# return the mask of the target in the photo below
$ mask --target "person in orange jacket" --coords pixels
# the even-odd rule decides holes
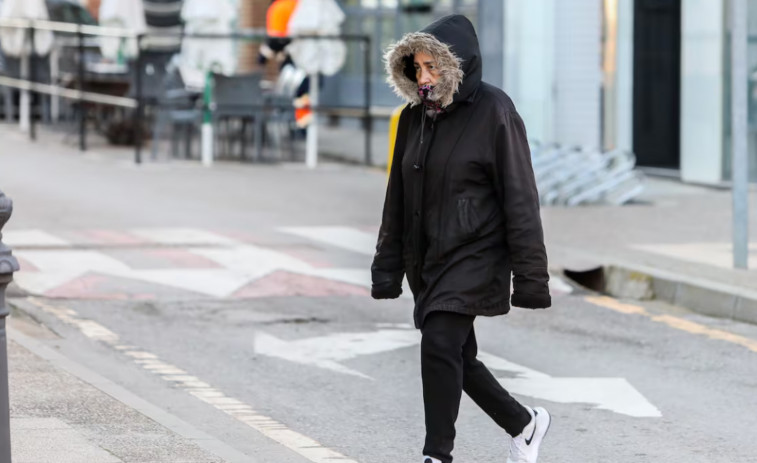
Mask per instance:
[[[288,24],[291,17],[298,4],[298,0],[274,0],[267,10],[266,23],[266,31],[267,37],[265,43],[261,46],[258,61],[261,65],[272,59],[280,63],[280,68],[294,64],[286,50],[287,45],[291,42],[288,32]],[[309,101],[309,79],[305,78],[297,90],[294,98],[295,114],[295,120],[298,127],[303,128],[308,125],[312,117]]]

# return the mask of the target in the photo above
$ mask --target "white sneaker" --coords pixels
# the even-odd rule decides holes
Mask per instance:
[[[441,461],[437,459],[428,456],[424,456],[424,458],[423,463],[441,463]]]
[[[533,409],[526,407],[529,413],[533,417],[531,421],[519,435],[512,438],[507,463],[536,463],[537,461],[539,447],[551,424],[551,417],[547,411],[543,408],[539,407]]]

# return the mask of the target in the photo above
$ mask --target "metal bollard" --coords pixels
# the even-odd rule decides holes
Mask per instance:
[[[2,243],[2,230],[12,213],[12,201],[0,191],[0,463],[11,463],[10,419],[9,408],[9,396],[8,363],[6,329],[6,318],[10,313],[5,300],[5,292],[8,285],[12,280],[14,271],[19,270],[18,262],[11,254],[11,250]]]

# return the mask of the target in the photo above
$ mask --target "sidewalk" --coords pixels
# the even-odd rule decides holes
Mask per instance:
[[[357,120],[346,118],[339,124],[331,126],[323,119],[318,128],[319,162],[338,162],[357,165],[365,165],[366,157],[366,134]],[[101,155],[127,162],[133,162],[135,154],[134,146],[113,146],[102,136],[89,129],[86,139],[89,154]],[[38,125],[37,140],[43,143],[55,143],[68,150],[79,150],[78,126],[61,126],[53,128]],[[388,121],[384,119],[375,119],[370,139],[371,153],[371,165],[384,169],[388,160]],[[286,139],[282,140],[282,145],[277,149],[266,144],[263,150],[263,157],[289,163],[305,163],[306,142],[304,138],[299,138],[293,141],[291,150]],[[178,147],[178,157],[172,157],[170,139],[158,141],[157,156],[158,162],[177,161],[184,161],[185,149],[184,140],[180,140]],[[240,146],[237,142],[228,153],[225,146],[217,146],[216,160],[222,162],[240,162]],[[28,140],[28,135],[21,133],[16,124],[10,125],[0,122],[0,131],[21,140]],[[141,153],[143,162],[152,162],[153,148],[150,140],[146,140]],[[192,160],[199,162],[201,138],[195,135],[191,149]],[[247,142],[246,155],[250,157],[254,156],[254,144]]]
[[[202,463],[231,461],[246,462],[255,460],[240,454],[171,415],[142,401],[125,390],[46,347],[37,338],[55,338],[55,334],[16,311],[10,319],[8,346],[9,351],[12,457],[14,463],[139,463],[163,462]]]
[[[757,192],[753,187],[750,197],[750,245],[749,270],[737,270],[732,267],[731,235],[732,225],[731,191],[727,190],[683,184],[677,181],[649,178],[646,190],[637,203],[621,207],[591,206],[576,208],[547,207],[542,210],[551,267],[558,269],[585,270],[595,267],[604,267],[609,289],[621,296],[647,294],[705,314],[757,323]]]

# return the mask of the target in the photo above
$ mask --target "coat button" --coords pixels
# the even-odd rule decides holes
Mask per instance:
[[[414,164],[413,167],[416,171],[420,171],[422,168],[422,166],[418,164]]]
[[[419,217],[421,216],[421,212],[417,210],[414,213],[415,217]]]

